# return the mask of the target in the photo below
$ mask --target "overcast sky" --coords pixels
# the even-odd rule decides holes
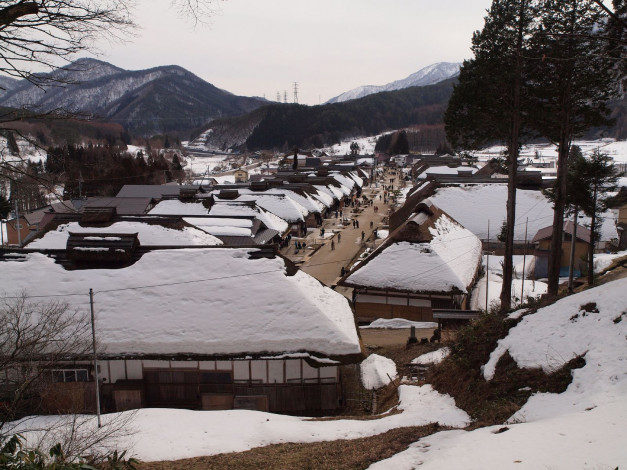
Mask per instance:
[[[115,43],[100,42],[100,58],[126,69],[135,70],[170,64],[179,65],[218,87],[239,95],[262,96],[274,100],[278,92],[288,91],[288,101],[293,99],[293,83],[298,82],[299,103],[314,105],[361,85],[380,85],[406,77],[424,67],[437,62],[459,62],[470,57],[470,42],[473,31],[481,28],[490,0],[227,0],[218,4],[218,13],[211,17],[209,25],[194,26],[177,15],[169,0],[139,0],[134,17],[139,27],[136,37]]]

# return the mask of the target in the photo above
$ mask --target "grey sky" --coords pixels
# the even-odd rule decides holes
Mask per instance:
[[[482,27],[486,10],[492,0],[230,0],[218,3],[219,12],[211,18],[209,26],[195,26],[178,17],[169,0],[141,0],[135,11],[135,20],[141,28],[135,37],[120,43],[101,42],[101,58],[123,68],[135,70],[170,64],[180,65],[214,85],[239,95],[260,96],[275,100],[277,91],[288,90],[288,100],[292,101],[293,82],[299,82],[299,102],[307,104],[316,104],[360,85],[379,85],[403,78],[434,62],[456,62],[472,56],[469,49],[472,32]]]

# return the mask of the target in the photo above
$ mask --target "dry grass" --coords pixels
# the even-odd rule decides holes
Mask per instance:
[[[137,470],[248,470],[252,469],[293,470],[344,470],[365,469],[375,462],[388,458],[406,449],[409,445],[423,437],[443,429],[436,425],[395,429],[383,434],[365,438],[304,444],[278,444],[239,453],[233,453],[175,461],[149,462],[140,464]]]
[[[497,364],[494,378],[489,382],[485,380],[480,367],[487,362],[499,339],[505,336],[509,330],[516,322],[497,315],[487,315],[462,330],[450,356],[430,374],[427,380],[441,393],[447,393],[455,398],[457,406],[463,409],[475,420],[472,427],[480,427],[503,423],[524,405],[532,394],[537,392],[562,393],[572,381],[572,369],[583,367],[585,361],[581,358],[575,358],[554,373],[547,375],[540,369],[521,369],[507,352]]]

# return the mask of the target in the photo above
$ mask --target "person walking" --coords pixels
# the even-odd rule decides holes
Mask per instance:
[[[334,251],[335,249],[335,243],[332,239],[331,244],[331,250]]]
[[[365,237],[365,233],[363,230],[361,233],[361,239],[363,242]]]
[[[338,238],[337,236],[338,244],[341,242],[341,233],[338,233]]]
[[[370,221],[370,229],[373,229],[374,222],[372,221]]]

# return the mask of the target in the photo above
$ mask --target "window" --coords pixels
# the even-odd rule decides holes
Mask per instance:
[[[58,369],[56,370],[52,370],[52,378],[53,382],[62,382],[66,383],[75,382],[88,382],[89,378],[88,369]]]

